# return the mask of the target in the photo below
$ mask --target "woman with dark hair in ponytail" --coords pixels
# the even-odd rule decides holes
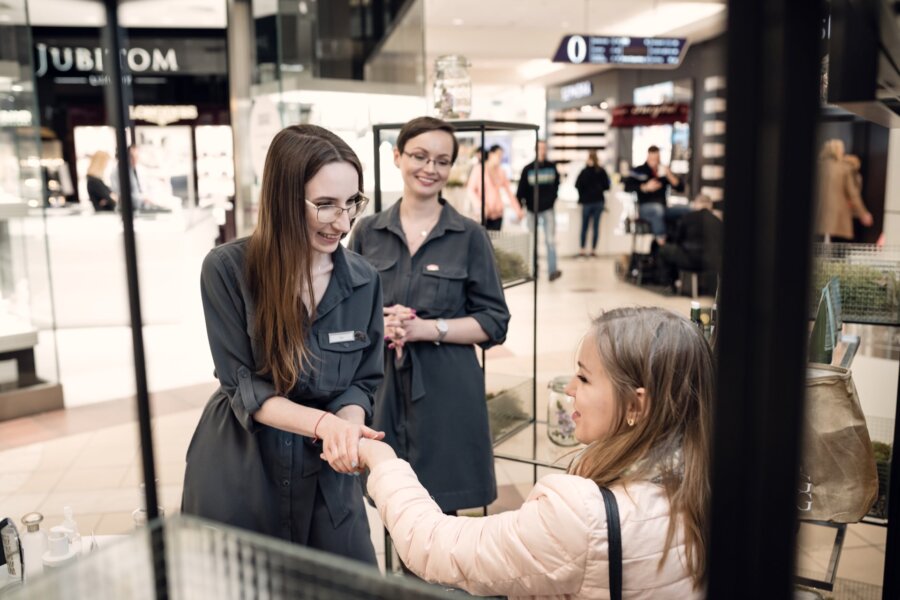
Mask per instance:
[[[288,127],[275,136],[267,154],[262,182],[258,226],[251,236],[214,248],[203,261],[201,291],[211,352],[220,386],[206,405],[188,450],[182,511],[374,564],[376,560],[358,478],[349,476],[359,472],[358,443],[361,438],[380,439],[383,435],[364,425],[371,420],[374,394],[383,377],[383,324],[381,288],[376,271],[361,257],[344,249],[339,243],[366,206],[360,160],[343,140],[327,130],[309,124]]]

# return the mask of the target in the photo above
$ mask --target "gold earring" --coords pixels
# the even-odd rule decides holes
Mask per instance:
[[[633,427],[635,424],[635,420],[633,416],[629,416],[627,420],[629,427]]]

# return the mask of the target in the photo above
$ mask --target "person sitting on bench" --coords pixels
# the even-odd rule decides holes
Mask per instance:
[[[723,225],[719,217],[712,211],[713,203],[708,196],[701,194],[694,198],[691,206],[692,210],[681,218],[677,225],[676,233],[673,239],[659,247],[660,283],[671,287],[675,292],[675,283],[681,270],[718,273],[721,265]]]

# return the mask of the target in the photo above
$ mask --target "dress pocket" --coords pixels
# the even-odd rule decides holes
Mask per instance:
[[[342,332],[319,331],[318,336],[318,343],[321,350],[320,355],[320,360],[316,366],[317,389],[324,392],[341,392],[349,387],[361,362],[363,350],[370,345],[370,340],[366,332],[362,331]]]
[[[458,267],[442,266],[436,269],[434,265],[430,264],[423,267],[422,274],[421,307],[439,312],[454,310],[464,302],[465,282],[468,276],[467,271],[464,267]]]

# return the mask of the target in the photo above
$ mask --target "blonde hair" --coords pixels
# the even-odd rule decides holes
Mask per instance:
[[[104,177],[105,171],[111,157],[107,152],[101,150],[96,152],[95,152],[91,158],[87,171],[87,175],[101,179]]]
[[[572,464],[569,472],[592,480],[602,487],[652,479],[664,487],[672,511],[661,566],[668,555],[679,523],[683,526],[687,564],[696,588],[705,580],[708,534],[711,409],[714,390],[714,365],[712,351],[698,328],[686,319],[659,307],[614,309],[593,320],[585,343],[594,343],[614,391],[615,403],[614,421],[608,436],[590,444]],[[633,427],[625,424],[625,414],[639,387],[646,393],[646,412]]]
[[[820,155],[820,159],[829,159],[840,160],[844,157],[845,151],[845,147],[843,141],[839,139],[828,139],[823,145]]]

